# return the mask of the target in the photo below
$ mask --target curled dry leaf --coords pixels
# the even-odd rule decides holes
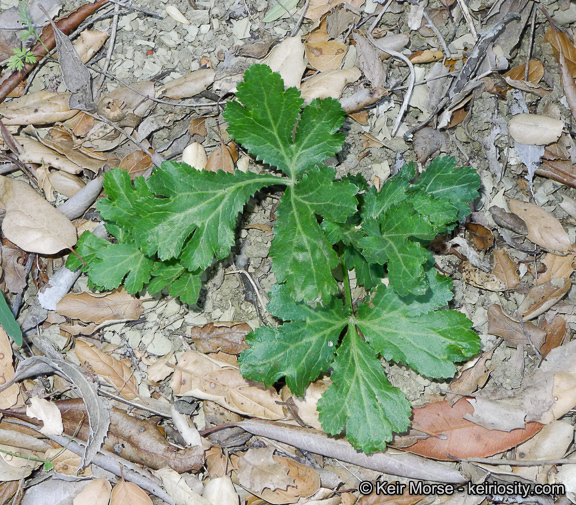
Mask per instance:
[[[528,228],[525,222],[517,215],[513,213],[507,212],[503,209],[496,206],[492,206],[489,210],[492,217],[498,226],[500,226],[510,230],[520,235],[528,235]]]
[[[179,475],[177,472],[169,468],[161,468],[154,473],[163,481],[161,482],[169,495],[174,501],[176,505],[213,505],[213,504],[191,489],[186,482],[183,476]]]
[[[182,162],[187,164],[199,170],[203,170],[206,167],[208,160],[207,154],[204,148],[201,144],[197,142],[193,142],[185,148],[182,154]]]
[[[494,264],[492,274],[494,275],[503,282],[507,289],[515,289],[518,285],[520,281],[517,269],[517,264],[512,261],[507,253],[502,249],[494,249]]]
[[[112,489],[108,479],[100,478],[90,481],[84,488],[74,499],[73,505],[108,505]]]
[[[14,376],[13,355],[11,345],[6,331],[0,325],[0,386],[3,386],[12,380]],[[12,384],[6,389],[0,392],[0,409],[8,409],[18,403],[19,397],[19,388],[18,384]]]
[[[547,356],[551,351],[562,344],[567,334],[567,323],[561,316],[555,315],[552,321],[549,324],[545,319],[542,324],[543,330],[547,332],[546,341],[542,347],[541,352],[543,356]]]
[[[77,240],[76,229],[69,219],[53,207],[26,183],[22,181],[0,176],[0,201],[7,211],[2,224],[2,230],[6,238],[27,252],[35,252],[41,254],[54,254],[74,246]]]
[[[575,255],[569,254],[565,256],[561,256],[548,252],[542,261],[546,266],[547,268],[545,272],[539,276],[536,282],[538,284],[542,284],[551,280],[554,278],[559,279],[565,279],[570,278],[574,270]]]
[[[361,73],[357,66],[345,69],[322,72],[305,82],[301,87],[301,95],[306,101],[310,101],[315,98],[326,98],[330,97],[338,99],[341,97],[344,87],[348,84],[357,80],[361,77]]]
[[[488,333],[502,337],[508,346],[515,347],[519,345],[525,345],[529,353],[532,349],[532,345],[539,350],[545,341],[546,336],[546,332],[530,322],[525,322],[522,324],[509,318],[502,310],[500,306],[494,304],[489,307],[488,312]]]
[[[321,424],[319,420],[319,414],[317,408],[317,404],[321,397],[332,383],[329,379],[322,379],[310,384],[306,389],[305,394],[303,398],[294,396],[287,385],[281,391],[283,400],[290,402],[296,410],[294,414],[307,425],[318,430],[322,430]]]
[[[55,404],[44,399],[36,397],[32,397],[30,400],[30,404],[26,409],[26,415],[33,418],[36,418],[43,422],[44,426],[41,428],[40,432],[45,435],[61,435],[64,429],[62,421],[62,417],[58,408]]]
[[[509,133],[516,142],[529,145],[546,145],[557,141],[561,134],[564,126],[564,122],[560,120],[548,116],[532,114],[516,114],[509,122]]]
[[[91,30],[85,30],[80,35],[74,44],[74,48],[83,63],[88,62],[101,48],[109,37],[109,33],[105,31]]]
[[[65,156],[59,153],[39,142],[31,138],[19,136],[16,141],[22,146],[23,152],[20,156],[20,160],[25,163],[45,164],[72,174],[78,174],[82,171],[82,167]]]
[[[86,292],[78,294],[70,293],[63,297],[58,303],[56,307],[57,312],[72,319],[78,319],[87,322],[92,322],[100,324],[106,321],[115,320],[137,320],[143,313],[144,309],[141,301],[128,293],[122,288],[121,288],[110,293],[97,295]]]
[[[444,56],[443,52],[438,50],[431,50],[427,49],[423,51],[418,51],[412,54],[409,59],[414,64],[432,63],[441,60]]]
[[[126,87],[121,87],[114,90],[107,95],[101,98],[98,103],[98,113],[105,118],[122,126],[125,124],[135,126],[141,117],[154,106],[154,102],[144,97],[155,97],[154,83],[150,81],[140,81],[135,83],[131,84],[130,88]]]
[[[80,190],[85,187],[85,183],[77,176],[61,171],[48,172],[48,178],[54,190],[69,198],[75,195]]]
[[[211,153],[204,168],[206,171],[215,172],[219,170],[230,173],[234,173],[234,165],[235,163],[234,156],[237,160],[237,147],[235,143],[231,141],[228,146],[222,142],[219,148]]]
[[[4,240],[1,249],[1,265],[7,290],[12,293],[22,293],[27,285],[26,271],[24,266],[26,262],[27,255],[24,251],[7,240]]]
[[[526,321],[534,318],[545,312],[553,306],[562,298],[567,294],[571,286],[571,279],[552,279],[552,280],[531,288],[518,309],[521,315],[522,319]]]
[[[494,365],[487,365],[487,361],[491,360],[495,348],[483,353],[479,358],[475,359],[472,365],[468,367],[455,379],[450,384],[450,390],[457,394],[449,393],[446,398],[448,402],[452,405],[464,395],[473,393],[478,389],[483,387],[486,383],[491,373],[494,369]]]
[[[528,229],[527,238],[545,250],[553,252],[567,253],[571,248],[571,240],[559,221],[548,212],[537,205],[531,203],[510,199],[509,205],[512,212],[520,217],[525,222]]]
[[[212,69],[202,69],[192,72],[177,79],[166,82],[161,91],[161,95],[173,99],[179,99],[192,97],[206,90],[214,81],[216,72]]]
[[[28,94],[8,102],[0,103],[0,114],[5,125],[37,125],[48,124],[66,120],[77,114],[78,110],[71,110],[68,105],[71,94],[70,92],[61,93],[45,91],[40,91]]]
[[[103,377],[115,386],[120,394],[127,399],[133,399],[138,397],[138,385],[133,373],[126,365],[115,358],[105,353],[81,340],[76,340],[75,353],[84,368],[91,370]]]
[[[192,396],[201,399],[214,401],[220,405],[239,414],[274,420],[282,419],[284,415],[279,395],[271,388],[266,389],[261,385],[247,381],[240,374],[238,368],[229,364],[206,356],[194,351],[187,351],[180,358],[170,385],[177,396]]]
[[[275,46],[267,57],[262,62],[270,67],[273,72],[279,72],[284,82],[286,87],[300,87],[302,77],[306,68],[306,64],[304,56],[305,48],[300,36],[285,38],[281,43]]]
[[[147,494],[147,493],[134,483],[121,480],[113,489],[111,495],[110,505],[153,505],[152,501]]]

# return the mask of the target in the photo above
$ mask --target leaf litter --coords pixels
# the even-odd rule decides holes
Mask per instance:
[[[472,223],[483,226],[495,235],[495,245],[481,246],[470,238],[469,247],[449,250],[450,254],[437,253],[435,259],[440,269],[455,279],[456,295],[452,307],[462,310],[473,320],[475,329],[482,336],[484,350],[488,353],[478,365],[463,393],[477,396],[475,416],[480,417],[482,409],[495,412],[492,419],[483,422],[494,426],[506,419],[521,419],[523,411],[516,403],[506,404],[508,396],[516,394],[530,402],[548,406],[553,396],[562,405],[537,419],[545,425],[541,433],[559,421],[574,405],[571,385],[568,342],[575,319],[569,307],[573,298],[569,279],[572,273],[574,235],[572,226],[574,217],[567,209],[575,185],[573,143],[572,136],[560,127],[570,123],[570,109],[552,102],[543,89],[553,90],[556,102],[565,94],[571,104],[573,91],[565,76],[573,71],[574,44],[567,33],[560,31],[555,35],[542,14],[536,13],[535,30],[529,58],[513,52],[513,45],[519,42],[527,45],[530,30],[526,30],[521,38],[510,35],[522,32],[530,13],[530,4],[520,10],[520,20],[506,16],[511,2],[500,2],[499,8],[488,19],[483,11],[473,12],[480,30],[477,45],[459,45],[458,40],[469,35],[470,26],[460,18],[456,7],[426,6],[420,15],[403,4],[391,4],[380,25],[371,33],[377,45],[369,46],[366,28],[359,22],[371,13],[363,2],[329,2],[321,1],[310,2],[302,27],[303,33],[308,35],[326,30],[325,35],[308,44],[309,62],[305,60],[305,42],[298,36],[290,37],[304,5],[294,5],[292,18],[282,12],[268,26],[277,38],[276,69],[281,70],[286,81],[295,86],[302,84],[307,98],[320,97],[348,98],[370,83],[375,88],[386,88],[393,93],[394,100],[381,93],[381,100],[367,112],[365,125],[348,120],[350,152],[334,161],[340,175],[362,173],[367,180],[380,184],[386,179],[384,167],[397,171],[398,160],[421,160],[428,156],[436,156],[436,152],[415,154],[402,135],[433,116],[428,126],[444,137],[433,146],[438,153],[453,155],[473,166],[481,174],[484,190],[472,216]],[[60,81],[59,66],[44,65],[33,79],[32,89],[43,94],[37,95],[34,102],[24,103],[33,93],[24,93],[21,109],[16,100],[4,99],[0,109],[1,118],[24,149],[20,159],[3,147],[2,164],[26,170],[8,176],[28,183],[29,174],[34,188],[34,172],[19,164],[30,164],[38,175],[44,170],[45,177],[60,173],[78,174],[85,183],[102,167],[113,168],[129,156],[140,156],[144,152],[164,153],[178,143],[173,152],[177,155],[192,141],[188,129],[191,122],[201,120],[207,127],[200,145],[210,155],[214,153],[229,153],[229,140],[223,120],[217,117],[216,101],[228,91],[235,91],[235,84],[241,80],[243,71],[254,61],[238,55],[233,47],[245,45],[248,39],[237,38],[241,31],[227,29],[250,16],[264,17],[269,7],[265,2],[239,8],[231,2],[214,5],[192,2],[188,5],[167,5],[163,12],[163,20],[153,16],[160,7],[150,2],[142,2],[142,13],[121,8],[115,29],[116,45],[111,51],[105,42],[104,53],[109,50],[108,72],[122,79],[123,84],[110,79],[94,92],[107,100],[99,99],[100,112],[117,127],[129,132],[139,145],[129,141],[113,127],[69,108],[70,95],[53,90],[53,81]],[[174,400],[171,389],[156,389],[169,380],[171,371],[178,373],[183,351],[192,352],[191,345],[213,365],[217,364],[214,379],[222,382],[223,392],[207,399],[212,388],[209,381],[198,387],[189,399],[189,412],[200,429],[211,427],[199,412],[210,412],[209,402],[217,398],[223,405],[218,416],[209,415],[210,421],[220,425],[227,420],[238,421],[225,409],[242,405],[241,411],[244,416],[255,417],[261,412],[263,399],[249,399],[253,407],[247,408],[240,375],[228,382],[223,371],[236,369],[227,356],[236,354],[244,348],[243,333],[231,323],[229,335],[221,323],[236,321],[246,323],[252,328],[260,324],[260,312],[265,306],[246,297],[245,274],[234,272],[245,256],[250,260],[246,271],[264,298],[274,282],[268,251],[270,237],[262,227],[275,223],[275,194],[271,194],[249,204],[251,212],[242,224],[238,254],[231,259],[237,264],[216,266],[206,286],[201,305],[186,307],[164,298],[160,301],[149,299],[142,293],[140,297],[131,297],[121,311],[105,306],[111,314],[103,313],[98,304],[111,295],[99,293],[82,277],[75,287],[73,295],[87,300],[86,308],[61,310],[70,321],[46,322],[42,330],[64,353],[67,362],[55,361],[53,367],[45,361],[28,358],[28,365],[35,365],[40,373],[58,372],[83,390],[85,401],[93,402],[87,407],[104,416],[108,407],[101,405],[83,383],[75,356],[67,346],[76,339],[64,329],[75,320],[100,324],[91,328],[99,352],[108,354],[115,347],[117,356],[122,357],[112,369],[122,383],[116,386],[120,391],[128,381],[132,381],[131,413],[146,416],[149,408],[169,415],[169,406]],[[21,318],[29,311],[38,291],[62,265],[62,256],[69,253],[66,248],[74,245],[78,233],[53,213],[54,205],[35,203],[31,212],[19,202],[29,198],[29,202],[39,202],[37,191],[14,194],[10,189],[2,200],[7,209],[2,233],[24,252],[21,253],[6,243],[3,248],[3,292],[7,294],[11,306],[15,295],[25,293],[20,311]],[[435,86],[442,78],[418,84],[430,101],[426,111],[410,107],[397,137],[391,137],[391,131],[400,110],[397,101],[406,98],[404,84],[408,70],[396,61],[386,60],[386,47],[396,51],[406,46],[412,55],[420,51],[444,52],[437,64],[434,59],[413,62],[424,79],[446,74],[437,70],[445,69],[458,73],[451,85]],[[531,116],[530,131],[540,132],[537,138],[524,136],[521,143],[532,144],[550,143],[536,162],[520,150],[508,149],[506,123],[512,118],[507,101],[508,85],[523,89],[528,101]],[[392,384],[406,390],[414,405],[424,404],[448,392],[447,384],[418,376],[398,365],[390,364]],[[496,284],[493,278],[476,276],[473,286],[464,283],[458,269],[463,253],[472,264],[476,253],[482,265],[486,263],[503,285],[502,289],[490,290]],[[168,89],[183,84],[193,91],[169,92],[161,100],[175,102],[205,102],[206,107],[185,109],[152,102],[161,95],[161,86],[152,84],[152,78],[165,70],[169,73],[164,82]],[[148,498],[122,480],[117,482],[104,480],[96,494],[106,495],[110,488],[109,482],[118,487],[115,499],[125,500],[129,496],[138,503],[149,503]],[[273,401],[266,408],[276,413],[274,419],[299,419],[297,410],[289,409],[291,393],[281,397],[272,395]],[[226,501],[232,499],[240,489],[231,483],[239,477],[232,460],[223,455],[225,463],[222,471],[232,475],[232,481],[207,483],[205,496],[210,496],[210,487],[220,484],[229,491]],[[310,442],[296,442],[297,437],[289,432],[276,439],[289,445],[275,452],[269,444],[267,450],[275,460],[286,458],[288,447],[292,445],[305,452],[311,449]],[[341,453],[327,450],[329,438],[318,444],[318,453],[359,464],[370,478],[376,477],[365,468],[374,468],[361,459],[349,458]],[[264,497],[272,503],[289,503],[293,497],[305,499],[314,494],[314,490],[290,485],[287,480],[287,489],[293,492],[292,497]],[[488,210],[495,207],[511,210],[513,216],[519,216],[527,230],[518,225],[505,225]],[[437,445],[442,436],[463,429],[462,414],[432,438],[428,429],[428,445]],[[506,83],[491,87],[482,73],[494,65],[501,65],[506,60],[508,68],[515,67],[508,74],[503,67],[491,74],[491,79],[503,75]],[[63,29],[67,34],[83,18],[88,17],[105,2],[99,2],[97,7],[80,8]],[[465,121],[440,131],[434,121],[442,111],[441,123],[448,124],[449,116],[455,116],[459,109],[467,115]],[[472,450],[464,442],[455,442],[462,459],[474,456],[487,456],[491,451],[478,450],[482,443]],[[521,386],[515,388],[510,365],[514,361],[523,363],[526,378]],[[558,9],[548,7],[559,30],[565,29],[568,18],[562,6]],[[56,139],[49,134],[49,127],[58,121],[64,121],[68,136],[64,144],[61,136]],[[574,497],[576,489],[570,487],[569,466],[558,465],[560,481],[566,483],[568,496]],[[2,398],[13,398],[2,405],[9,410],[23,401],[16,396],[13,385],[2,393]],[[502,444],[494,449],[504,450],[520,443],[513,431],[502,434]],[[246,420],[244,427],[258,435],[275,439],[265,428],[273,425],[253,426],[254,421]],[[535,459],[561,459],[566,455],[561,452],[528,452],[529,457]],[[56,184],[42,187],[54,192],[56,207],[66,198],[64,186]],[[92,443],[92,450],[97,449],[106,431],[113,432],[92,419],[90,423],[100,434]],[[155,384],[148,383],[146,379],[156,362],[165,368]],[[437,480],[457,479],[456,475],[449,476],[452,467],[434,467]],[[326,488],[331,503],[343,503],[349,493],[335,494],[336,486]],[[359,135],[366,130],[378,141],[363,151]],[[0,88],[2,98],[19,82],[20,76],[12,76]],[[101,394],[112,395],[116,408],[125,405],[115,389],[102,387]],[[125,162],[142,173],[150,170],[150,160]],[[442,453],[456,455],[451,445],[448,450],[435,447],[423,452],[425,458]],[[541,368],[538,355],[548,356],[556,350],[565,352],[560,359],[553,353],[551,363]],[[480,138],[491,135],[494,140],[491,154],[487,155]],[[30,274],[22,267],[27,255],[37,254]],[[82,58],[95,81],[101,83],[102,79],[88,59]],[[233,444],[228,448],[240,459],[245,458],[246,448]],[[251,42],[266,39],[267,29],[252,31]],[[533,472],[523,477],[553,483],[549,474],[540,473],[538,478]],[[137,90],[128,95],[110,94],[126,84]],[[535,254],[527,251],[539,250],[521,244],[525,236],[545,252]],[[103,33],[111,28],[110,22],[104,19],[96,22],[96,27]],[[573,430],[572,422],[560,421],[565,424],[560,426],[568,439]],[[36,126],[38,130],[32,137],[19,126],[28,124]],[[168,282],[166,292],[178,297],[183,292]],[[178,359],[174,365],[160,360],[174,351]],[[138,421],[137,417],[125,413],[126,429]],[[17,382],[29,389],[34,383],[21,383],[28,373],[17,373]],[[417,462],[432,475],[431,461],[424,459]],[[377,471],[397,472],[393,466],[375,466]],[[14,473],[0,473],[18,480],[24,475],[20,470]],[[470,433],[477,433],[478,425],[466,420]],[[301,472],[294,479],[300,484],[310,477]],[[201,69],[203,55],[211,58],[211,65]],[[94,158],[94,162],[80,161],[79,152]],[[400,45],[386,45],[388,37],[397,37]],[[488,430],[487,447],[495,442],[493,431]],[[150,134],[157,127],[155,137],[140,137],[139,131]],[[260,471],[269,472],[272,464],[261,463]],[[504,128],[494,135],[495,118]],[[428,20],[446,20],[434,29]],[[14,219],[15,212],[23,212],[30,217]],[[505,339],[506,345],[496,346],[498,335]],[[294,405],[304,407],[300,398],[292,397]],[[79,5],[63,5],[66,12],[74,10]],[[442,104],[442,95],[449,89],[449,100]],[[480,400],[484,390],[492,395],[488,400]],[[525,170],[529,174],[530,188],[523,180]],[[99,219],[93,211],[88,211],[88,219]],[[371,4],[377,15],[383,6]],[[543,388],[534,389],[540,375]],[[140,306],[136,312],[126,313],[127,308]],[[251,490],[258,495],[262,488],[260,484]],[[172,440],[178,442],[178,432],[171,432]],[[500,45],[502,53],[493,52],[496,43]],[[183,479],[191,475],[179,467]],[[150,483],[159,483],[153,476],[146,476]],[[172,498],[165,499],[176,501],[177,491],[171,491]],[[449,39],[448,29],[454,30],[455,38]],[[254,438],[251,443],[257,448],[261,441]],[[144,460],[141,465],[152,467],[152,462]],[[185,21],[199,19],[200,26]],[[98,380],[91,369],[88,378]],[[339,19],[357,19],[343,24]],[[39,55],[42,51],[39,46],[32,49]],[[517,134],[514,126],[509,133],[513,137]],[[11,380],[8,372],[4,374],[6,383]],[[192,470],[199,476],[203,475],[199,468]],[[311,72],[315,69],[321,70],[315,77]],[[10,478],[3,478],[4,484],[10,484]],[[170,421],[164,421],[165,428],[170,428]],[[495,22],[498,29],[487,28]],[[41,3],[51,12],[49,3]],[[504,327],[496,331],[494,323]],[[12,18],[6,18],[6,23],[13,24]],[[158,127],[160,115],[164,126]],[[60,57],[66,59],[66,48]],[[158,37],[151,42],[152,32]],[[209,18],[220,21],[210,24]],[[138,443],[138,429],[134,437]],[[147,489],[158,489],[150,484]],[[217,163],[223,163],[221,154]],[[444,419],[453,419],[446,413]],[[562,91],[562,81],[567,89]],[[50,331],[50,324],[57,332]],[[13,42],[7,54],[11,54]]]

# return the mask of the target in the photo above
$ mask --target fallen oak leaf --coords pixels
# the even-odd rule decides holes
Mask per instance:
[[[76,229],[69,219],[53,207],[25,182],[12,179],[0,175],[0,201],[6,209],[6,214],[2,223],[2,230],[5,237],[22,249],[28,252],[35,252],[41,254],[55,254],[63,250],[73,247],[77,241]]]
[[[474,408],[466,399],[462,399],[452,406],[446,401],[431,403],[413,410],[413,427],[432,435],[428,438],[418,441],[413,445],[404,449],[408,452],[439,460],[451,461],[455,458],[465,459],[471,457],[487,457],[509,449],[530,438],[542,428],[542,424],[534,422],[526,424],[526,429],[516,429],[511,431],[489,430],[468,420],[463,416],[470,415],[474,412]]]
[[[75,352],[83,367],[91,370],[103,377],[115,386],[120,394],[127,399],[133,399],[138,397],[138,385],[135,377],[133,373],[124,363],[92,346],[81,340],[76,340]]]

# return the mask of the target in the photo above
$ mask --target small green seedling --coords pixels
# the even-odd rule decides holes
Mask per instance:
[[[284,323],[277,327],[261,327],[246,336],[250,348],[240,356],[240,370],[245,377],[271,385],[283,377],[294,394],[303,395],[308,384],[329,372],[332,383],[318,404],[322,427],[331,435],[345,434],[355,447],[368,453],[385,448],[393,433],[406,431],[410,423],[411,407],[404,394],[388,382],[381,359],[404,364],[431,378],[449,378],[456,372],[455,364],[480,352],[480,342],[464,313],[443,309],[453,297],[451,280],[435,272],[433,255],[425,248],[437,234],[449,231],[470,212],[468,204],[477,197],[481,179],[471,167],[456,168],[454,158],[436,158],[421,175],[414,164],[408,164],[378,191],[359,176],[336,180],[336,171],[323,163],[342,149],[346,137],[339,131],[346,117],[337,99],[314,100],[302,109],[303,101],[297,88],[286,89],[280,76],[261,64],[247,69],[244,82],[238,85],[237,102],[228,103],[224,114],[231,136],[258,160],[270,166],[267,174],[198,171],[182,163],[166,162],[147,181],[138,177],[132,185],[128,172],[117,169],[106,174],[104,186],[107,196],[97,206],[117,244],[84,233],[76,248],[87,264],[84,268],[94,286],[110,290],[123,282],[130,293],[138,293],[146,283],[151,293],[165,289],[189,304],[197,300],[201,273],[216,259],[226,258],[234,244],[234,229],[238,214],[252,194],[269,185],[284,185],[286,189],[279,205],[270,254],[277,283],[273,288],[267,309]],[[353,271],[366,296],[354,300],[348,272]],[[71,255],[67,263],[73,269],[81,267],[80,261]]]
[[[49,53],[48,49],[44,44],[35,28],[33,21],[27,8],[25,2],[20,2],[19,7],[19,15],[20,21],[28,28],[20,33],[20,39],[25,42],[29,37],[33,37],[43,45],[47,53]],[[23,49],[15,48],[13,51],[14,54],[8,60],[7,67],[11,70],[19,71],[23,69],[25,64],[32,64],[37,62],[37,55],[33,53],[30,49],[25,48]]]

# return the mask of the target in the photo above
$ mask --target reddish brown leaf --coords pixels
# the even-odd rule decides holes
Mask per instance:
[[[250,326],[245,323],[232,322],[230,323],[209,323],[202,327],[195,327],[191,328],[191,337],[194,341],[198,351],[206,353],[214,353],[220,351],[230,354],[238,354],[249,347],[245,342],[245,336],[252,330]]]
[[[544,342],[546,336],[545,332],[530,322],[524,322],[523,325],[507,316],[498,305],[494,304],[489,307],[488,312],[488,333],[502,337],[510,347],[514,347],[521,345],[534,345],[538,350]]]
[[[517,269],[517,265],[513,262],[505,251],[497,248],[494,252],[494,264],[492,273],[504,283],[507,289],[513,289],[517,287],[520,281]]]
[[[547,356],[551,350],[562,345],[564,338],[565,340],[567,329],[567,324],[565,320],[557,314],[551,323],[547,323],[545,319],[542,324],[542,328],[547,334],[545,343],[541,348],[541,352],[543,356]]]
[[[493,246],[494,241],[494,237],[491,231],[483,226],[479,224],[475,223],[470,223],[465,226],[473,240],[475,247],[479,250],[484,250],[489,248]]]
[[[474,407],[463,398],[452,407],[445,401],[429,404],[424,407],[413,409],[413,427],[432,435],[431,437],[420,441],[405,450],[412,453],[435,459],[449,461],[453,458],[487,457],[510,449],[527,440],[543,428],[540,423],[527,423],[526,428],[509,431],[489,430],[464,419],[464,415],[473,415]]]
[[[536,84],[541,80],[544,74],[544,68],[543,63],[537,60],[530,60],[528,70],[528,82]],[[503,76],[515,80],[525,80],[526,64],[524,63],[513,68]]]

